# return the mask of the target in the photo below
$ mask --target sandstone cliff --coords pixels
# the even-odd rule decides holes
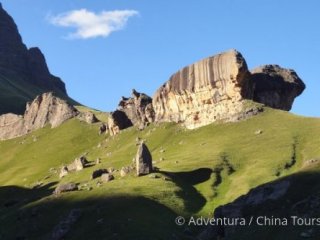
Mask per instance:
[[[263,109],[251,101],[261,103],[269,107],[285,110],[290,110],[294,100],[297,96],[301,94],[305,87],[304,83],[293,70],[281,68],[277,65],[267,65],[256,69],[251,72],[248,70],[246,62],[242,55],[237,50],[232,50],[207,58],[193,64],[182,69],[176,73],[162,86],[157,90],[153,98],[153,106],[155,113],[156,121],[183,123],[187,128],[191,129],[206,125],[215,121],[232,122],[244,119],[261,111]]]
[[[182,122],[186,127],[190,129],[206,125],[215,121],[236,121],[244,117],[243,112],[249,112],[253,109],[247,109],[244,99],[251,99],[252,94],[252,90],[250,86],[250,74],[245,60],[239,52],[233,50],[211,57],[202,60],[196,63],[186,67],[174,74],[163,86],[158,89],[153,98],[153,105],[156,115],[156,121],[165,121]]]
[[[21,114],[24,112],[24,108],[27,101],[30,101],[38,95],[42,93],[51,91],[60,97],[72,103],[76,103],[67,96],[67,94],[64,82],[59,78],[54,76],[50,73],[44,57],[39,48],[32,48],[28,49],[23,42],[13,18],[0,6],[0,87],[0,114],[11,112]]]
[[[67,120],[78,115],[78,111],[74,107],[70,105],[65,101],[61,99],[56,97],[51,93],[45,93],[42,95],[37,97],[32,103],[27,103],[26,110],[23,116],[18,115],[9,113],[10,114],[4,114],[0,116],[0,140],[4,140],[13,138],[24,135],[30,132],[44,127],[45,125],[50,124],[52,128],[59,126],[61,124]]]

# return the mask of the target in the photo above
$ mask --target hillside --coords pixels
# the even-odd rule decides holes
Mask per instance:
[[[320,153],[319,144],[320,120],[298,116],[279,110],[268,109],[263,113],[240,123],[213,124],[193,130],[188,130],[175,123],[152,124],[140,132],[134,127],[124,130],[116,136],[98,135],[99,124],[87,124],[73,118],[55,129],[47,127],[20,138],[1,142],[0,181],[0,225],[1,239],[39,239],[48,238],[57,224],[70,213],[71,209],[79,209],[81,216],[68,233],[67,239],[182,239],[197,235],[204,228],[180,227],[173,222],[178,215],[211,217],[214,208],[232,201],[252,188],[268,182],[298,173],[305,176],[302,180],[297,176],[296,184],[292,185],[294,200],[298,202],[309,194],[319,192],[318,162],[308,167],[306,163],[311,159],[319,159]],[[136,144],[136,137],[144,139],[152,154],[155,167],[159,167],[159,172],[143,177],[128,176],[122,177],[116,172],[114,181],[99,185],[97,180],[89,180],[93,170],[112,167],[118,170],[122,167],[130,165],[137,149]],[[60,180],[54,169],[58,169],[84,153],[92,164],[81,171],[70,174]],[[288,231],[287,228],[273,227],[267,231],[275,239],[283,239],[283,233],[290,239],[300,239],[300,233],[309,228],[304,227]],[[79,182],[81,190],[63,194],[57,197],[51,194],[58,183]],[[243,233],[243,239],[269,239],[264,231],[255,231],[254,237],[247,237],[250,230]],[[93,164],[97,158],[101,158],[101,163],[97,165]],[[285,202],[289,207],[296,202]],[[288,165],[295,156],[293,164]]]

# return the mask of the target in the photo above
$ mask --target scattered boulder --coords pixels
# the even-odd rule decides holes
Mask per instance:
[[[99,135],[103,135],[101,134],[106,133],[107,129],[107,127],[105,123],[102,123],[100,127],[99,128]]]
[[[67,166],[68,171],[79,171],[83,169],[88,162],[88,161],[85,156],[81,156],[81,157],[75,159],[72,163]]]
[[[150,152],[146,145],[143,143],[141,143],[138,148],[138,150],[136,156],[136,172],[137,176],[145,175],[151,173],[153,169],[152,166],[152,157]]]
[[[60,171],[59,176],[59,178],[63,178],[64,176],[68,175],[69,172],[67,167],[65,166],[63,166]]]
[[[42,128],[48,124],[50,124],[52,128],[54,128],[60,125],[67,120],[76,116],[78,112],[74,107],[70,105],[65,101],[55,96],[51,93],[45,93],[41,95],[36,97],[32,103],[27,103],[25,112],[23,116],[12,114],[5,114],[0,116],[0,140],[4,140],[11,139],[17,137],[22,136],[28,133],[36,130]]]
[[[73,183],[65,183],[67,184],[62,184],[57,186],[54,192],[54,194],[58,195],[59,194],[64,193],[62,192],[77,191],[78,189],[78,188],[77,184]]]
[[[305,89],[305,85],[294,70],[288,69],[283,68],[278,65],[266,65],[253,69],[251,79],[253,86],[254,91],[253,96],[253,100],[257,102],[261,103],[273,108],[289,111],[291,109],[294,99],[302,93]]]
[[[255,135],[259,135],[263,133],[263,130],[259,129],[255,131]]]
[[[81,210],[79,209],[75,209],[71,210],[67,217],[60,222],[59,223],[53,230],[50,240],[63,240],[67,234],[71,229],[72,225],[74,225],[78,220],[81,216]]]
[[[126,167],[122,167],[120,171],[120,176],[123,177],[124,177],[129,174],[132,170],[132,168],[128,166]]]
[[[108,170],[106,169],[99,169],[94,171],[93,172],[91,178],[92,179],[94,179],[102,176],[102,174],[104,174],[108,173]]]
[[[96,166],[97,165],[101,163],[101,159],[99,158],[97,158],[95,162]]]
[[[76,117],[80,120],[89,124],[93,124],[94,123],[99,122],[99,121],[93,113],[89,111],[85,111],[87,112],[80,112],[78,116]]]
[[[108,182],[114,180],[114,176],[112,174],[108,173],[103,173],[101,176],[101,181],[104,182]]]

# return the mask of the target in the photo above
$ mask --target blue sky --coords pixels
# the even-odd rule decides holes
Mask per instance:
[[[121,96],[129,96],[132,88],[150,95],[175,72],[184,66],[211,55],[233,48],[239,50],[245,58],[250,69],[263,64],[275,64],[294,69],[306,84],[307,88],[301,96],[296,99],[292,112],[303,115],[320,116],[319,66],[320,46],[320,1],[316,0],[303,1],[295,0],[176,0],[172,1],[130,0],[67,0],[60,1],[44,0],[0,0],[4,7],[15,20],[25,43],[28,47],[39,46],[45,55],[51,72],[65,81],[69,95],[84,104],[102,110],[114,110]],[[79,30],[71,27],[90,18],[92,23],[84,23],[85,27]],[[88,30],[98,24],[94,31]]]

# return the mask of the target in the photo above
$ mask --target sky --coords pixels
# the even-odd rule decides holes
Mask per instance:
[[[155,92],[170,76],[181,68],[209,56],[231,49],[238,49],[246,59],[249,69],[266,64],[277,64],[283,67],[294,69],[307,86],[306,90],[295,101],[291,112],[301,115],[320,117],[320,87],[319,78],[320,60],[320,0],[259,0],[160,0],[65,0],[61,1],[43,0],[0,0],[3,6],[14,19],[25,43],[29,47],[38,46],[44,54],[51,73],[63,79],[69,95],[83,104],[100,110],[111,111],[116,108],[121,96],[130,96],[133,88],[152,96]]]

